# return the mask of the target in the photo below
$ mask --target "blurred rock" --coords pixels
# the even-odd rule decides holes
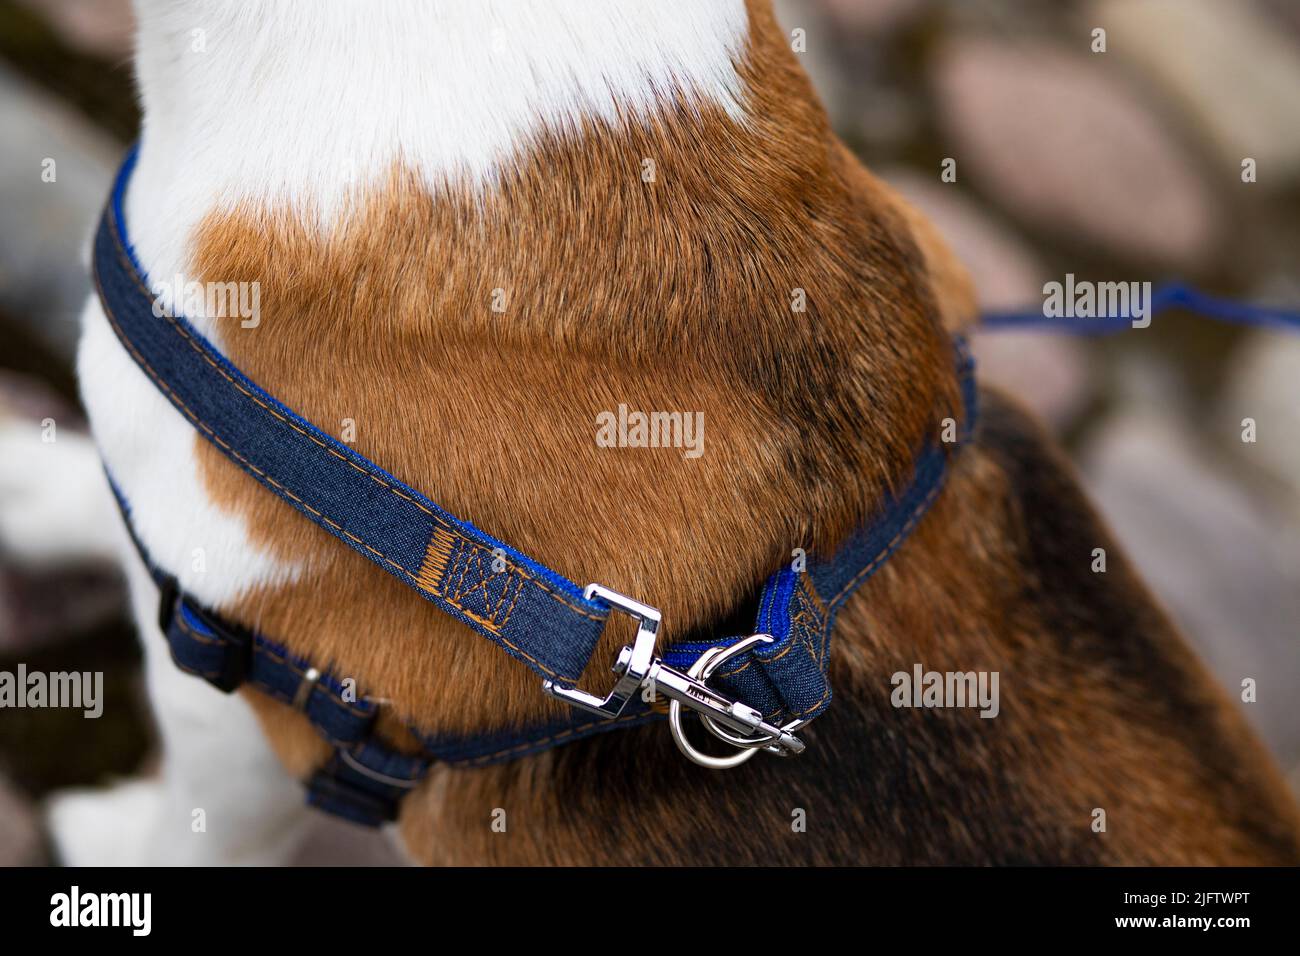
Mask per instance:
[[[54,354],[70,362],[78,331],[78,316],[90,289],[87,256],[92,228],[108,193],[121,149],[61,103],[47,96],[0,64],[0,144],[0,181],[4,186],[4,202],[0,206],[0,309],[20,322]],[[46,159],[54,160],[55,182],[41,179]]]
[[[928,4],[923,0],[818,0],[836,21],[849,29],[868,34],[881,34],[896,28],[915,18],[927,9]]]
[[[1228,4],[1218,0],[1097,0],[1089,13],[1092,21],[1106,28],[1109,49],[1153,76],[1183,103],[1192,121],[1208,135],[1226,169],[1227,182],[1240,183],[1240,162],[1246,156],[1257,160],[1260,185],[1300,175],[1300,119],[1295,100],[1300,87],[1300,49],[1259,6],[1242,0]]]
[[[975,283],[981,308],[985,310],[1012,310],[1039,306],[1043,299],[1042,286],[1050,277],[1033,252],[1013,233],[996,222],[974,201],[964,196],[957,185],[941,183],[937,167],[932,178],[913,170],[889,169],[880,172],[881,177],[935,224],[960,261],[965,264]]]
[[[1289,28],[1294,42],[1300,42],[1300,5],[1293,0],[1261,0],[1263,8],[1282,25]]]
[[[775,15],[785,32],[787,43],[793,43],[792,30],[803,29],[806,48],[803,52],[796,52],[796,59],[809,75],[814,87],[834,125],[840,129],[853,118],[851,108],[860,91],[855,89],[852,97],[845,96],[845,65],[836,59],[833,41],[836,26],[831,22],[822,6],[802,0],[774,0]]]
[[[1033,252],[1014,234],[993,220],[976,202],[963,195],[957,185],[940,183],[937,168],[932,179],[911,170],[883,170],[882,177],[906,199],[932,221],[973,277],[982,311],[1011,311],[1041,306],[1046,271]],[[1034,412],[1059,429],[1069,422],[1087,401],[1088,363],[1084,346],[1073,337],[1041,332],[996,332],[975,335],[972,342],[981,380],[1019,396]]]
[[[30,801],[11,787],[0,773],[0,867],[32,866],[42,862],[43,846],[37,813]]]
[[[1059,46],[1032,40],[1013,45],[971,35],[948,42],[938,55],[935,76],[941,120],[952,141],[945,154],[958,159],[958,177],[971,176],[1020,218],[1072,241],[1081,235],[1117,254],[1134,254],[1164,264],[1191,267],[1214,251],[1218,215],[1211,195],[1178,145],[1098,54],[1089,59]]]
[[[21,419],[33,422],[39,422],[46,418],[54,418],[61,428],[66,428],[76,433],[85,434],[88,428],[80,410],[38,379],[0,368],[0,426],[13,419]]]
[[[121,572],[105,567],[85,567],[35,573],[20,572],[12,568],[0,566],[0,654],[11,657],[84,635],[96,626],[123,613],[126,603]]]
[[[1300,521],[1300,336],[1282,331],[1260,331],[1252,336],[1233,357],[1228,376],[1229,385],[1220,403],[1220,431],[1224,436],[1240,438],[1243,418],[1253,418],[1256,423],[1256,443],[1241,443],[1241,454],[1292,491],[1297,517]],[[1298,620],[1296,635],[1300,638],[1300,624]]]
[[[1043,419],[1058,433],[1069,425],[1083,409],[1089,397],[1089,359],[1082,344],[1076,338],[1049,332],[999,332],[976,333],[971,342],[981,383],[994,385],[1020,398],[1033,413]]]
[[[91,553],[71,557],[72,561],[33,561],[27,552],[20,561],[11,554],[12,543],[0,534],[0,655],[22,653],[80,635],[124,611],[125,594],[120,572],[101,557],[114,546],[116,527],[105,528],[98,562]],[[11,455],[28,462],[27,474],[43,465],[87,471],[97,486],[101,481],[98,463],[79,410],[36,379],[0,370],[0,454]],[[60,511],[75,521],[116,522],[113,512],[85,515],[86,500],[80,496]],[[56,462],[43,462],[35,456],[54,454],[56,446],[40,443],[43,418],[55,419],[59,437],[57,447],[62,453]],[[14,427],[29,435],[30,443],[12,441]],[[0,482],[0,494],[13,496],[16,488]],[[45,525],[40,533],[55,536],[59,529]],[[111,502],[103,501],[102,509],[112,509]],[[75,490],[76,483],[60,486]],[[31,461],[24,457],[33,449]]]
[[[130,0],[20,0],[24,5],[41,15],[71,47],[110,59],[118,59],[130,55],[134,20]]]
[[[1129,556],[1232,699],[1256,726],[1286,771],[1300,763],[1300,724],[1294,717],[1295,688],[1300,687],[1300,655],[1297,651],[1297,630],[1300,619],[1300,527],[1257,488],[1224,468],[1224,456],[1201,451],[1177,417],[1153,404],[1150,411],[1126,411],[1101,431],[1080,456],[1087,486]],[[1258,702],[1240,703],[1241,681],[1249,676],[1257,681]]]
[[[878,83],[865,83],[854,88],[856,113],[851,114],[851,122],[844,130],[859,146],[860,155],[891,155],[906,147],[923,125],[923,115],[913,97],[902,90]]]

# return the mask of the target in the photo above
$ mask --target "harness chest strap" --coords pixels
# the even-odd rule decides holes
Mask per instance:
[[[540,675],[547,690],[600,719],[578,713],[564,722],[470,738],[422,736],[428,758],[472,764],[512,757],[656,716],[636,692],[650,683],[678,706],[701,710],[714,734],[749,748],[796,752],[803,746],[789,729],[822,713],[832,697],[826,675],[833,618],[841,603],[895,550],[939,493],[949,450],[935,440],[920,451],[910,483],[828,560],[810,560],[807,571],[780,570],[762,587],[755,633],[698,644],[678,644],[655,658],[656,609],[597,585],[579,586],[447,512],[373,463],[294,413],[233,367],[184,317],[154,314],[155,299],[126,238],[122,207],[135,153],[124,162],[94,241],[94,276],[104,311],[119,340],[146,375],[208,442],[301,514]],[[336,748],[339,763],[356,773],[388,778],[384,770],[352,767],[367,756],[393,770],[361,727],[373,726],[374,704],[352,703],[352,722],[340,732],[342,706],[324,710],[316,698],[333,695],[336,682],[265,638],[229,625],[179,589],[174,578],[149,563],[164,590],[167,631],[177,663],[227,691],[244,680],[293,703],[309,683],[302,709]],[[616,662],[621,679],[604,699],[576,688],[612,609],[639,618],[638,640]],[[964,388],[963,441],[974,425],[975,397],[971,362],[961,341],[956,348]]]
[[[330,674],[322,672],[269,639],[221,619],[180,591],[175,578],[156,565],[135,532],[127,502],[113,486],[131,538],[160,590],[159,625],[168,642],[174,663],[183,671],[201,677],[225,693],[247,685],[301,712],[334,750],[332,758],[307,781],[308,803],[355,823],[372,826],[396,819],[402,797],[417,785],[432,764],[430,753],[407,754],[386,743],[374,732],[379,705],[351,691]]]

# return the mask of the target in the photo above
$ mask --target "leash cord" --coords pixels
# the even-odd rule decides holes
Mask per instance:
[[[1168,309],[1181,309],[1230,324],[1300,331],[1300,311],[1251,304],[1211,296],[1184,282],[1175,280],[1160,286],[1151,295],[1149,319]],[[1131,328],[1131,315],[1112,315],[1100,317],[1048,316],[1040,309],[1036,311],[994,312],[983,314],[977,330],[1004,331],[1029,328],[1067,331],[1085,335],[1114,333]]]

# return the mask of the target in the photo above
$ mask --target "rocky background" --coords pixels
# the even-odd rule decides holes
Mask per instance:
[[[1043,283],[1073,274],[1100,281],[1185,279],[1212,293],[1300,310],[1300,4],[1286,0],[785,0],[777,5],[784,24],[807,44],[801,54],[840,132],[865,160],[935,221],[973,272],[986,310],[1039,309]],[[1300,681],[1300,335],[1225,326],[1171,312],[1143,331],[1085,340],[1047,332],[987,333],[975,337],[982,377],[1017,392],[1046,419],[1077,460],[1089,490],[1147,579],[1235,700],[1246,677],[1258,682],[1258,702],[1241,704],[1300,791],[1300,726],[1293,704]],[[0,0],[0,420],[78,419],[72,361],[79,309],[88,291],[84,252],[112,173],[138,122],[129,73],[131,18],[128,0]],[[103,567],[16,568],[0,554],[0,669],[103,669],[109,702],[100,721],[57,710],[0,712],[0,865],[47,860],[39,823],[39,800],[54,788],[101,783],[149,768],[154,738],[140,684],[139,656],[116,571]],[[300,862],[391,862],[384,846],[344,825],[324,822]],[[40,162],[58,155],[58,186],[40,182]],[[1258,422],[1258,441],[1242,442],[1241,420]],[[957,182],[941,182],[941,163],[957,160]],[[1245,158],[1256,160],[1257,182],[1241,181]],[[1106,52],[1093,51],[1096,28],[1106,30]]]

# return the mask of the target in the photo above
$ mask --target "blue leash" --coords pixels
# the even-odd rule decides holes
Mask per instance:
[[[1168,310],[1180,309],[1230,324],[1300,331],[1300,312],[1239,302],[1209,295],[1182,281],[1174,280],[1160,286],[1151,293],[1150,318]],[[1110,334],[1131,328],[1131,316],[1123,315],[1088,318],[1068,316],[1047,316],[1041,309],[1037,311],[995,312],[983,314],[978,328],[995,331],[1035,328],[1068,331],[1083,335]]]

